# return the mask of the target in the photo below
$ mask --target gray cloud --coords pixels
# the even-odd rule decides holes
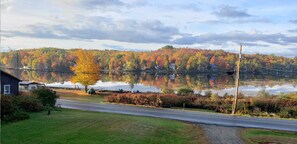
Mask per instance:
[[[174,43],[179,44],[187,44],[189,45],[197,43],[205,43],[219,45],[225,44],[229,42],[240,43],[253,43],[262,42],[270,44],[287,45],[289,45],[293,43],[296,44],[297,42],[297,36],[287,36],[283,34],[278,33],[276,34],[263,34],[259,33],[251,34],[243,32],[237,31],[233,32],[231,32],[219,34],[211,33],[199,35],[198,36],[188,35],[174,41]]]
[[[232,24],[237,23],[241,24],[246,23],[271,23],[272,21],[268,19],[263,18],[251,17],[253,18],[243,19],[223,19],[213,20],[205,21],[205,23],[212,24]]]
[[[206,21],[206,23],[213,24],[222,24],[243,23],[271,23],[271,20],[253,15],[249,14],[246,10],[242,10],[236,7],[225,5],[223,6],[221,6],[218,11],[213,12],[217,17],[219,19],[215,20]]]
[[[297,28],[295,29],[288,30],[288,32],[295,33],[297,33]]]
[[[80,5],[87,8],[105,7],[112,6],[123,6],[124,4],[124,3],[118,0],[82,0],[84,1],[80,1]]]
[[[245,11],[247,10],[241,10],[236,7],[226,5],[224,6],[223,6],[217,11],[213,13],[220,17],[235,18],[249,17],[253,16],[249,14]]]
[[[10,37],[20,36],[25,37],[47,38],[58,39],[79,39],[90,40],[94,39],[99,40],[112,40],[124,42],[141,43],[169,43],[172,36],[180,34],[177,28],[173,27],[166,26],[159,21],[153,21],[139,22],[132,20],[115,21],[111,19],[103,17],[90,17],[88,18],[81,18],[80,21],[89,22],[83,25],[66,26],[62,25],[42,25],[44,24],[31,25],[27,27],[28,31],[2,31],[3,36]]]
[[[286,45],[297,44],[297,36],[288,36],[280,33],[272,34],[263,34],[260,32],[248,33],[240,31],[235,31],[217,34],[218,33],[208,33],[199,35],[195,35],[182,33],[175,27],[167,26],[159,21],[148,21],[140,22],[133,20],[128,20],[116,21],[110,18],[102,17],[89,17],[77,16],[78,22],[73,25],[51,25],[39,24],[27,26],[26,31],[12,31],[2,30],[1,34],[5,37],[30,37],[39,38],[62,39],[96,40],[110,40],[133,43],[156,43],[179,44],[183,45],[202,44],[207,44],[222,45],[230,43],[228,42],[239,43],[244,43],[250,46],[257,46],[266,47],[271,44]]]
[[[137,0],[129,2],[123,2],[119,0],[79,0],[79,7],[81,7],[81,6],[87,9],[92,9],[96,8],[107,9],[109,7],[123,7],[128,8],[141,7],[150,5],[147,1],[143,0]]]
[[[297,19],[295,20],[289,20],[290,23],[297,24]]]

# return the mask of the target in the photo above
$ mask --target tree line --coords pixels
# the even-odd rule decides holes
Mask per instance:
[[[180,48],[175,48],[168,45],[154,51],[135,52],[131,51],[101,50],[82,50],[91,52],[95,58],[95,62],[101,70],[114,72],[125,71],[135,71],[158,72],[173,72],[177,73],[186,72],[218,72],[233,71],[238,57],[236,53],[227,52],[222,50],[208,50],[202,49]],[[76,65],[77,58],[76,53],[79,49],[68,49],[70,50],[55,48],[40,48],[36,49],[31,49],[17,50],[9,52],[0,52],[0,66],[16,68],[15,67],[31,69],[44,69],[70,71],[72,67]],[[264,68],[294,72],[297,70],[297,56],[294,58],[289,58],[272,55],[252,54],[244,54],[241,65],[241,71],[249,73],[260,73]]]

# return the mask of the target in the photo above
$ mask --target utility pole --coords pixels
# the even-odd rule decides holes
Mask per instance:
[[[235,87],[236,87],[235,95],[232,108],[232,114],[233,116],[236,112],[237,104],[239,89],[239,79],[240,69],[240,65],[242,54],[242,44],[240,44],[240,51],[238,60],[237,64],[236,77]]]

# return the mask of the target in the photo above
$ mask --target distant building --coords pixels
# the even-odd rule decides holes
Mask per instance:
[[[0,69],[0,84],[1,88],[0,86],[1,95],[18,95],[19,93],[19,82],[20,82],[22,81],[18,78]]]
[[[46,85],[35,82],[24,81],[22,81],[24,82],[19,82],[19,90],[22,91],[31,91],[37,89],[41,87],[43,87]]]
[[[175,63],[170,63],[169,66],[170,69],[175,70],[176,68],[176,67]]]

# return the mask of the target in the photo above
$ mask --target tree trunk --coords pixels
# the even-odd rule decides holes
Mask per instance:
[[[85,92],[87,92],[88,91],[87,86],[86,84],[85,86]]]

